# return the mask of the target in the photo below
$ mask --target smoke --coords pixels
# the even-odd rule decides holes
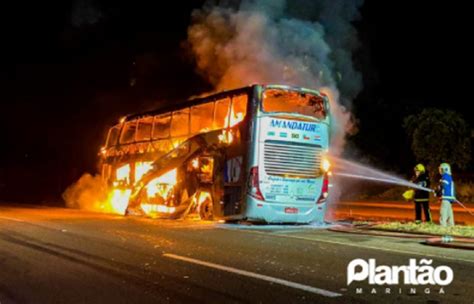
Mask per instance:
[[[230,1],[207,2],[203,8],[192,13],[192,23],[188,29],[188,43],[195,59],[198,72],[202,75],[218,90],[225,90],[256,83],[274,83],[321,89],[330,94],[333,120],[332,141],[332,151],[338,153],[342,152],[346,134],[355,131],[354,120],[349,112],[351,101],[358,93],[362,86],[361,75],[353,66],[352,53],[357,47],[356,33],[351,22],[358,18],[358,10],[363,0],[345,1],[341,0],[306,1],[298,0],[291,1],[279,0],[244,0],[240,2]]]
[[[87,173],[86,173],[76,182],[67,188],[63,194],[63,198],[67,207],[92,211],[102,211],[104,204],[107,200],[107,188],[101,177],[99,175],[93,176]]]
[[[85,26],[94,25],[102,19],[103,15],[99,8],[94,5],[91,0],[76,0],[73,4],[71,16],[71,23],[76,27],[80,27]]]

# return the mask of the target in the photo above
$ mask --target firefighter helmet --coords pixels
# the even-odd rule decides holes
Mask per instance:
[[[420,163],[416,165],[414,169],[416,171],[421,172],[419,173],[424,173],[426,170],[423,164]]]
[[[440,163],[439,170],[440,174],[444,174],[446,173],[450,175],[451,175],[451,168],[449,164],[447,163],[442,163],[441,165]]]

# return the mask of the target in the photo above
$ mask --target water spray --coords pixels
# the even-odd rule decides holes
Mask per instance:
[[[381,177],[386,179],[393,180],[405,181],[405,180],[397,176],[392,175],[376,169],[351,161],[332,156],[331,155],[331,159],[334,163],[335,168],[352,169],[352,171],[358,170],[357,171],[357,173],[361,175],[369,175]]]
[[[368,180],[385,183],[398,185],[405,186],[416,189],[429,192],[434,192],[433,190],[425,187],[422,187],[414,183],[409,182],[404,180],[400,181],[395,179],[389,179],[373,177],[355,174],[353,174],[342,172],[335,172],[334,175],[358,179]]]
[[[334,175],[350,178],[366,180],[377,182],[392,184],[403,186],[419,190],[430,192],[434,192],[433,190],[425,187],[420,186],[414,183],[393,175],[368,167],[364,165],[343,159],[337,157],[331,156],[331,160],[333,161],[335,169]]]

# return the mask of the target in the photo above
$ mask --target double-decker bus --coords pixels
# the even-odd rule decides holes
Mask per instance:
[[[128,211],[138,210],[148,215],[187,213],[193,205],[203,219],[243,220],[273,223],[307,223],[324,219],[329,188],[329,163],[325,157],[328,152],[330,123],[328,98],[320,91],[281,85],[253,85],[191,100],[144,113],[127,116],[109,130],[105,145],[101,150],[101,174],[111,189],[112,199],[126,207]]]

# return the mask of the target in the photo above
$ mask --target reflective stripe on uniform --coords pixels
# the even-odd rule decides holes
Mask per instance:
[[[415,199],[415,202],[425,202],[430,200],[426,198],[424,199]]]
[[[442,199],[457,199],[453,196],[442,196]]]

